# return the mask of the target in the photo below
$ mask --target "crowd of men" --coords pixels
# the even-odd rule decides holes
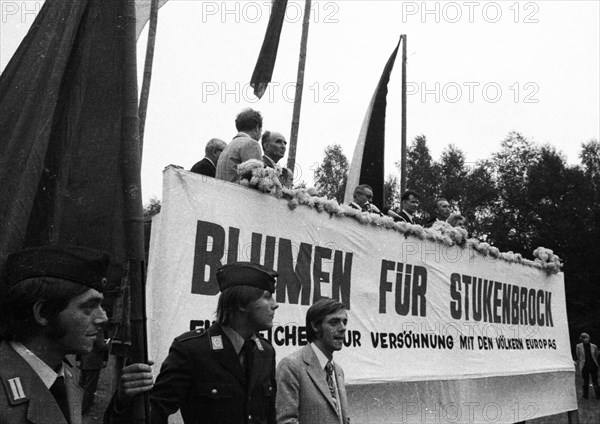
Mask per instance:
[[[349,422],[343,371],[333,360],[333,353],[342,349],[348,319],[345,306],[336,300],[325,298],[317,301],[308,310],[306,316],[307,337],[310,343],[281,361],[276,371],[274,347],[258,332],[272,328],[277,306],[274,296],[277,273],[260,265],[249,262],[238,262],[220,267],[216,274],[220,292],[215,321],[210,328],[187,332],[175,338],[155,382],[150,364],[135,363],[123,368],[119,385],[105,412],[104,423],[134,423],[131,404],[135,397],[149,391],[151,423],[167,423],[170,415],[180,410],[185,423],[213,423],[232,424],[309,422],[327,424],[345,424]],[[109,260],[108,254],[87,248],[44,246],[22,250],[9,256],[1,283],[0,314],[0,422],[14,424],[82,424],[82,390],[77,384],[74,371],[66,360],[67,355],[87,355],[99,338],[107,317],[101,305]]]
[[[261,113],[250,108],[240,111],[235,120],[235,125],[238,132],[229,144],[218,138],[211,139],[205,146],[205,157],[191,168],[192,172],[235,183],[239,178],[237,170],[240,164],[251,159],[261,160],[265,167],[277,169],[280,175],[280,180],[283,186],[290,188],[293,182],[293,172],[277,163],[286,155],[287,142],[282,133],[262,130],[263,120]],[[355,188],[352,201],[348,205],[355,209],[380,215],[388,215],[399,221],[416,224],[415,215],[419,206],[420,197],[414,190],[407,190],[401,197],[401,209],[397,211],[386,205],[382,210],[372,203],[373,193],[372,188],[366,184],[361,184]],[[435,209],[432,217],[423,223],[424,227],[428,228],[438,221],[447,222],[451,225],[466,228],[466,219],[458,214],[451,214],[451,208],[449,202],[443,198],[437,198],[435,202]]]
[[[278,170],[280,175],[280,181],[284,187],[292,187],[293,173],[285,167],[281,167],[278,163],[285,155],[287,147],[287,140],[281,133],[272,131],[263,131],[263,119],[260,112],[248,108],[241,111],[235,119],[235,125],[238,132],[229,144],[219,138],[212,138],[205,146],[205,157],[191,168],[192,172],[231,182],[238,181],[237,169],[240,164],[252,159],[262,161],[266,167]]]
[[[420,202],[420,197],[414,190],[408,190],[401,195],[401,209],[397,211],[388,206],[381,211],[371,203],[373,196],[373,190],[368,184],[361,184],[354,189],[353,196],[353,201],[348,205],[353,208],[365,212],[373,213],[382,216],[387,215],[392,217],[395,222],[405,222],[411,224],[417,224],[415,215],[418,210]],[[432,217],[423,223],[424,228],[430,228],[437,222],[446,222],[454,227],[466,228],[466,219],[459,214],[451,214],[451,208],[449,202],[444,198],[437,198],[434,203],[434,209]]]

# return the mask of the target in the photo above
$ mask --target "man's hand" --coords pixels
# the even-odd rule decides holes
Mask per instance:
[[[118,389],[117,396],[118,404],[124,406],[129,405],[135,396],[151,390],[153,386],[153,378],[152,369],[153,361],[148,361],[148,364],[137,363],[126,366],[122,369],[120,383]]]

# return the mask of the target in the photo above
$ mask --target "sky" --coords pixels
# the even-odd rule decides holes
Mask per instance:
[[[425,135],[435,160],[450,143],[463,150],[469,163],[490,157],[510,131],[518,131],[533,142],[555,146],[572,165],[578,163],[581,143],[600,137],[600,1],[400,1],[348,0],[344,1],[313,1],[297,154],[296,180],[312,185],[314,171],[327,145],[339,143],[350,161],[368,105],[382,71],[401,34],[407,34],[407,79],[408,83],[407,136],[409,144],[417,135]],[[249,83],[264,36],[270,11],[270,1],[220,1],[170,0],[160,9],[153,75],[145,136],[142,175],[143,202],[153,197],[162,198],[162,169],[171,163],[188,169],[203,157],[205,143],[214,136],[229,142],[235,134],[234,116],[245,107],[255,108],[264,115],[263,129],[290,134],[304,2],[289,2],[272,83],[261,100],[255,98]],[[0,66],[3,70],[44,2],[0,0],[1,14],[0,41]],[[386,173],[396,173],[393,165],[400,157],[401,111],[401,61],[398,57],[389,85],[386,131]],[[147,28],[138,40],[138,71],[141,84],[147,34]]]

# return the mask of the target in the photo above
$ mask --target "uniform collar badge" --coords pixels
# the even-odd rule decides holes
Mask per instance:
[[[25,394],[20,378],[21,377],[16,377],[4,380],[3,380],[8,398],[11,405],[15,405],[26,402],[30,399]]]
[[[211,344],[212,350],[222,350],[223,348],[223,343],[221,334],[216,336],[212,336],[211,339]]]

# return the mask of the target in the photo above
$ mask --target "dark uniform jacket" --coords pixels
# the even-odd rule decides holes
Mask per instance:
[[[66,424],[67,422],[53,396],[33,369],[6,341],[1,341],[0,346],[0,424]],[[68,364],[64,364],[64,371],[65,383],[70,412],[70,424],[82,424],[81,404],[83,392],[78,386],[71,368]]]
[[[254,349],[254,363],[249,383],[246,381],[245,372],[232,344],[219,325],[215,324],[206,331],[200,330],[185,333],[175,339],[156,379],[155,384],[150,394],[151,424],[167,424],[168,416],[180,409],[185,424],[276,424],[275,407],[276,384],[275,379],[275,352],[270,343],[263,338],[258,337],[263,349]],[[126,413],[119,417],[114,414],[114,405],[110,405],[112,418],[104,421],[114,423],[130,423]]]

